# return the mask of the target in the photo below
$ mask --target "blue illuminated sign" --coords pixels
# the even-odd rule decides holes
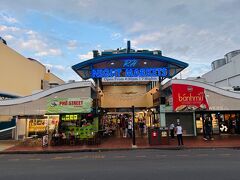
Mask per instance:
[[[135,59],[126,59],[128,60],[124,60],[123,68],[124,67],[135,67],[138,61]]]
[[[166,77],[168,74],[168,70],[166,67],[163,67],[159,68],[116,68],[106,69],[108,68],[102,69],[92,69],[92,71],[91,78],[95,78],[112,77]]]

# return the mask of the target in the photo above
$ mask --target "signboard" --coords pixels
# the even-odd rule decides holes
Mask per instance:
[[[129,82],[142,81],[159,81],[159,77],[103,77],[102,80],[102,82],[127,82],[131,81]]]
[[[167,77],[168,75],[168,69],[165,67],[162,67],[158,68],[114,68],[96,69],[92,69],[91,74],[91,78],[95,78],[114,77]]]
[[[45,119],[32,119],[28,121],[28,132],[32,134],[34,133],[35,134],[39,132],[39,133],[44,132],[47,130],[47,120]]]
[[[66,121],[79,120],[80,119],[80,115],[78,114],[63,114],[62,116],[61,114],[61,119],[62,121]]]
[[[204,88],[199,87],[185,84],[172,84],[172,88],[173,104],[173,110],[176,111],[185,111],[204,110],[209,109],[208,103],[207,102],[205,96]]]
[[[47,112],[45,113],[51,114],[68,113],[90,113],[92,110],[92,101],[94,101],[90,98],[50,98],[52,99],[48,99],[47,106]]]

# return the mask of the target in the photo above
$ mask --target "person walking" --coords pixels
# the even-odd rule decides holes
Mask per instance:
[[[182,135],[183,131],[182,126],[181,127],[180,122],[178,122],[176,127],[175,130],[175,131],[177,135],[178,142],[178,146],[183,146],[184,144],[183,143],[183,139]]]
[[[145,124],[142,119],[141,121],[140,119],[139,126],[141,138],[143,138],[144,134],[144,128]]]
[[[132,121],[133,120],[129,119],[128,124],[128,137],[132,138],[132,127],[133,129],[132,125]]]
[[[207,139],[212,140],[213,140],[212,133],[212,123],[210,118],[209,116],[205,122],[205,135],[204,140],[209,140]]]
[[[174,134],[175,126],[173,122],[172,122],[169,127],[170,131],[171,138],[174,139]]]

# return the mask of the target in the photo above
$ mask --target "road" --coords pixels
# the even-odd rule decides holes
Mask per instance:
[[[54,154],[29,154],[7,155],[0,155],[0,180],[31,180],[47,180],[45,179],[61,180],[65,179],[69,180],[73,179],[82,180],[123,180],[134,179],[150,180],[157,179],[180,180],[205,180],[209,179],[226,180],[240,179],[240,150],[228,149],[207,149],[205,150],[145,150],[101,152]]]

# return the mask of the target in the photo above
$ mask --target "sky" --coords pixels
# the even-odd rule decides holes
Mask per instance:
[[[127,0],[43,0],[39,1],[27,0],[0,0],[0,36],[6,40],[8,45],[19,53],[28,58],[34,58],[43,64],[55,74],[67,82],[70,80],[80,80],[79,76],[72,70],[71,66],[88,59],[92,58],[92,50],[96,49],[101,51],[110,49],[125,48],[127,40],[131,40],[132,48],[139,49],[161,50],[163,55],[169,57],[188,63],[190,66],[181,73],[182,78],[202,76],[201,75],[211,70],[211,62],[217,59],[223,58],[226,53],[235,50],[240,49],[240,26],[239,22],[240,16],[240,0]]]

